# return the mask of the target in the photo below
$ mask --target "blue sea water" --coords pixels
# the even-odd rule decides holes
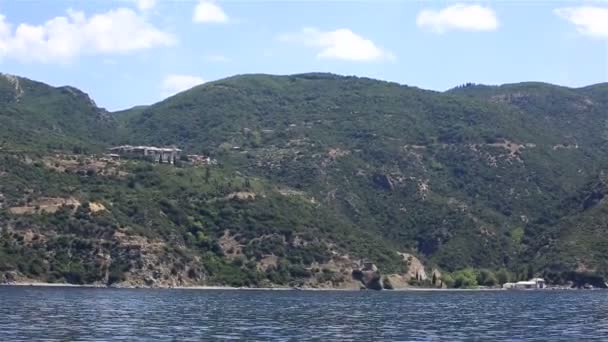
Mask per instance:
[[[564,341],[608,341],[608,291],[463,291],[407,292],[279,291],[102,289],[78,288],[0,287],[0,341],[200,341],[227,340],[272,341]]]

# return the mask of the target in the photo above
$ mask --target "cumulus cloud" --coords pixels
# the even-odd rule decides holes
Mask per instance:
[[[67,63],[82,55],[109,54],[121,54],[161,46],[169,46],[176,43],[176,39],[170,34],[162,31],[151,24],[142,16],[127,8],[120,8],[87,17],[84,12],[71,10],[67,10],[67,16],[61,16],[53,18],[40,25],[20,24],[14,29],[4,16],[0,15],[0,57],[12,58],[24,62],[52,62]]]
[[[127,2],[133,4],[138,10],[143,12],[151,10],[155,8],[157,4],[157,0],[118,0],[122,2]]]
[[[339,29],[332,31],[324,31],[314,28],[305,28],[298,32],[282,34],[278,39],[285,42],[300,44],[309,47],[318,49],[320,51],[316,55],[318,59],[334,59],[354,61],[365,61],[394,60],[395,56],[391,52],[379,47],[372,41],[354,33],[349,29]]]
[[[475,31],[491,31],[496,30],[499,26],[499,21],[495,12],[490,8],[479,5],[457,4],[438,10],[432,10],[428,9],[420,12],[417,17],[417,25],[421,28],[430,30],[436,33],[443,33],[452,30]]]
[[[596,38],[608,38],[608,8],[595,7],[591,6],[581,6],[583,7],[559,8],[554,11],[555,14],[567,20],[576,26],[577,31],[581,34]]]
[[[203,79],[197,76],[189,75],[176,74],[172,74],[165,77],[161,84],[162,96],[165,97],[171,96],[200,84],[205,83]]]
[[[200,0],[194,10],[193,21],[199,23],[225,23],[228,21],[228,17],[224,10],[212,0]]]
[[[144,11],[150,10],[154,8],[156,5],[156,0],[136,0],[136,3],[139,10]]]

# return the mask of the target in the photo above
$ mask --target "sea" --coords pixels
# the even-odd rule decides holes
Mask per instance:
[[[42,287],[8,287],[0,287],[0,341],[218,341],[231,340],[254,341],[608,341],[608,291],[601,290],[591,291],[556,290],[536,291],[380,291],[285,291],[239,290],[127,289]]]

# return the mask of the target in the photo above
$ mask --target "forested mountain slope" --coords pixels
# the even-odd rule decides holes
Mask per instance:
[[[605,205],[608,125],[608,89],[605,84],[575,89],[540,83],[524,83],[499,86],[466,85],[441,93],[370,79],[317,73],[287,76],[251,75],[237,76],[201,85],[150,106],[139,107],[110,116],[93,106],[71,112],[79,128],[72,131],[62,126],[56,137],[101,146],[115,143],[177,145],[188,153],[210,154],[219,164],[203,170],[186,166],[169,168],[137,161],[60,175],[67,187],[55,189],[54,197],[66,197],[70,189],[80,189],[75,199],[103,204],[109,221],[106,238],[113,242],[117,231],[159,240],[191,257],[180,270],[195,269],[200,276],[191,282],[226,282],[224,274],[238,275],[238,284],[325,282],[346,283],[349,272],[371,260],[385,273],[403,274],[412,262],[404,262],[398,252],[416,255],[426,264],[429,276],[433,268],[452,273],[470,267],[511,273],[516,279],[538,274],[557,282],[572,278],[572,272],[604,275],[608,273]],[[4,178],[5,207],[12,207],[26,195],[34,203],[53,189],[30,189],[59,177],[56,171],[66,157],[36,161],[27,156],[5,155]],[[16,215],[9,210],[4,215],[14,234],[26,226],[57,231],[46,214]],[[37,100],[23,98],[18,105],[45,119],[63,121],[52,111],[30,109]],[[36,174],[16,173],[10,168],[37,169]],[[137,270],[137,265],[124,266],[125,277]],[[0,134],[10,135],[14,128],[2,128]],[[83,106],[57,100],[70,108]],[[22,254],[30,250],[17,242]],[[8,191],[6,184],[22,184]],[[92,220],[102,214],[88,213]],[[176,251],[172,260],[182,260]],[[117,261],[125,256],[117,252]]]
[[[202,85],[150,107],[133,117],[127,125],[132,141],[167,143],[175,141],[189,149],[212,152],[254,174],[268,175],[273,181],[309,192],[353,222],[430,257],[447,269],[457,269],[468,265],[495,267],[534,260],[528,253],[529,246],[535,251],[548,241],[538,238],[539,231],[552,230],[562,218],[577,212],[582,203],[567,200],[590,193],[590,183],[598,182],[605,165],[607,107],[601,85],[580,89],[572,89],[539,83],[523,83],[496,87],[468,85],[440,93],[374,80],[325,74],[306,74],[290,76],[245,75]]]
[[[106,142],[114,135],[117,127],[113,116],[105,110],[96,106],[92,99],[85,93],[75,88],[67,86],[61,87],[54,87],[24,78],[6,74],[0,74],[0,121],[3,125],[0,129],[0,148],[10,149],[15,148],[33,150],[63,149],[67,150],[87,148],[96,148],[99,143]]]

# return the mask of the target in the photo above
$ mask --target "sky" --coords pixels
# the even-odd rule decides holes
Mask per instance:
[[[56,86],[71,85],[88,92],[97,104],[110,110],[124,109],[137,105],[152,104],[195,85],[239,74],[259,73],[272,74],[289,74],[309,72],[327,72],[376,78],[424,88],[442,91],[467,82],[490,84],[539,81],[574,87],[579,87],[608,81],[608,1],[545,1],[541,0],[453,1],[356,0],[351,1],[209,0],[176,1],[168,0],[0,0],[0,72],[26,77]]]

